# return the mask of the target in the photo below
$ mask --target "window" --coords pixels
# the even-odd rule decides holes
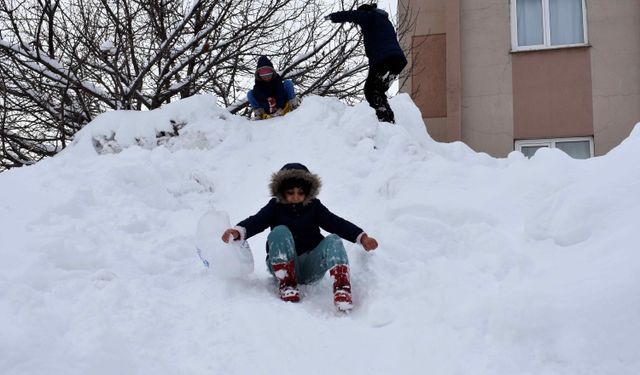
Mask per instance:
[[[587,45],[585,0],[511,0],[512,26],[512,50],[530,50],[580,45]]]
[[[586,159],[594,156],[593,138],[589,137],[576,137],[574,138],[562,138],[550,139],[528,140],[519,140],[515,142],[515,149],[523,153],[526,157],[531,158],[539,148],[556,148],[563,151],[573,158],[578,159]]]

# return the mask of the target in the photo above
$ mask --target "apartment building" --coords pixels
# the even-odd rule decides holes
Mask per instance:
[[[429,134],[436,140],[445,142],[462,141],[475,150],[501,158],[516,149],[531,157],[539,147],[556,147],[576,158],[585,158],[605,154],[628,136],[634,125],[640,121],[640,0],[398,0],[399,18],[406,13],[416,17],[416,26],[412,34],[403,36],[402,42],[409,53],[408,79],[401,86],[401,91],[410,93],[421,111]]]

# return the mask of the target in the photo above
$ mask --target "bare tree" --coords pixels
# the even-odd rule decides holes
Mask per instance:
[[[323,0],[267,0],[259,2],[244,0],[155,0],[0,0],[0,86],[2,93],[0,100],[0,170],[33,163],[64,148],[73,134],[102,112],[112,109],[153,109],[176,99],[207,92],[215,94],[221,104],[234,113],[246,113],[246,91],[252,86],[256,60],[259,55],[269,54],[284,78],[292,79],[300,94],[332,95],[348,101],[360,98],[366,63],[358,29],[352,26],[337,26],[323,20],[323,16],[334,10],[354,8],[356,1],[329,4]]]

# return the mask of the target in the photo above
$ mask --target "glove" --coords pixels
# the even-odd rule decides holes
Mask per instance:
[[[299,105],[300,103],[298,98],[297,97],[293,97],[295,98],[290,99],[287,103],[289,106],[291,110],[296,109]]]
[[[265,110],[262,108],[258,108],[253,110],[253,114],[255,118],[262,118],[265,114]]]
[[[378,243],[373,237],[369,237],[366,233],[364,234],[363,234],[360,240],[361,244],[366,251],[370,251],[374,250],[378,247]]]
[[[230,240],[234,241],[239,240],[241,236],[239,231],[235,229],[231,228],[230,228],[226,230],[225,231],[222,236],[222,241],[226,243],[230,243]]]
[[[331,15],[330,14],[326,16],[325,15],[324,19],[327,20],[331,21]]]
[[[274,117],[281,116],[283,115],[283,109],[279,109],[274,113],[273,114]]]

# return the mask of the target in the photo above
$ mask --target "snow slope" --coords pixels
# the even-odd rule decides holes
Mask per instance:
[[[542,149],[530,160],[515,152],[502,160],[474,152],[461,143],[439,144],[427,137],[419,112],[407,95],[400,94],[391,101],[399,122],[395,127],[379,123],[365,102],[351,108],[332,98],[308,97],[299,109],[283,118],[253,123],[216,107],[211,96],[194,97],[151,112],[111,112],[102,115],[79,133],[73,147],[33,166],[0,173],[0,374],[7,374],[329,374],[640,374],[640,256],[637,243],[640,214],[640,126],[608,156],[576,161],[557,150]],[[380,249],[368,254],[357,245],[345,242],[350,259],[356,309],[349,315],[336,314],[332,305],[329,280],[302,287],[303,301],[297,305],[281,303],[263,261],[266,232],[251,239],[256,272],[241,280],[220,279],[203,267],[194,249],[197,220],[210,209],[227,211],[234,223],[255,212],[269,200],[267,184],[271,174],[287,162],[301,162],[324,179],[320,199],[334,212],[358,224],[379,241]],[[156,132],[171,129],[170,120],[186,125],[177,136],[156,147]],[[96,154],[93,139],[111,139],[112,153]]]

